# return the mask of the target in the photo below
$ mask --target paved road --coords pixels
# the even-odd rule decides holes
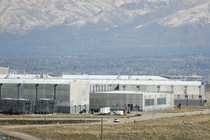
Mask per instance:
[[[1,132],[3,132],[7,135],[12,137],[17,138],[24,140],[42,140],[40,139],[30,135],[18,132],[9,131],[5,130],[1,130]]]
[[[120,123],[132,122],[137,121],[141,121],[154,119],[163,118],[171,117],[180,116],[187,116],[201,114],[210,114],[210,109],[205,109],[201,111],[186,112],[176,113],[150,113],[146,114],[148,113],[143,113],[142,116],[128,117],[122,118],[118,118],[120,121]],[[113,118],[112,120],[109,118],[106,123],[113,123]]]
[[[141,121],[154,119],[171,117],[180,116],[187,116],[201,114],[210,114],[210,109],[205,109],[201,111],[186,112],[176,113],[142,113],[142,116],[129,116],[121,117],[115,116],[120,120],[119,124],[124,123],[127,123],[137,121]],[[23,133],[18,132],[14,132],[8,131],[8,128],[20,128],[32,126],[36,126],[34,125],[11,125],[9,126],[0,126],[0,131],[1,131],[8,135],[19,138],[27,140],[29,139],[32,140],[38,140],[40,139]],[[101,118],[46,118],[46,120],[101,120]],[[20,120],[43,120],[43,118],[1,118],[1,120],[5,119],[6,120],[15,120],[13,119]],[[104,118],[107,116],[103,116],[102,115],[104,124],[118,124],[113,122],[114,118]],[[47,125],[35,125],[40,127],[45,126],[53,126],[57,125],[61,126],[64,125],[68,125],[66,124],[51,124]],[[88,123],[88,125],[92,125],[99,124],[102,122],[95,122],[91,123]],[[80,124],[67,124],[70,125],[84,125],[84,123]]]

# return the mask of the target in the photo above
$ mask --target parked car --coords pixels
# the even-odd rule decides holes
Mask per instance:
[[[120,120],[115,118],[114,121],[115,122],[120,122]]]

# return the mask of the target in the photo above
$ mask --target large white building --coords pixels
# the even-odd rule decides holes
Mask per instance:
[[[23,99],[27,99],[33,101],[39,100],[45,98],[55,100],[57,107],[57,112],[70,113],[78,113],[85,109],[88,113],[91,110],[97,111],[102,107],[110,106],[112,110],[119,109],[121,110],[127,108],[128,110],[145,111],[163,109],[172,109],[176,105],[180,104],[185,105],[203,105],[205,100],[204,85],[199,81],[185,81],[173,80],[158,76],[130,76],[122,75],[124,76],[112,75],[64,75],[60,77],[55,77],[47,75],[26,75],[2,74],[0,77],[0,97],[3,101],[4,98]]]

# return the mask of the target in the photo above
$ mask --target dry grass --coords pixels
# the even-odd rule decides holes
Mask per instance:
[[[54,124],[75,124],[88,123],[99,122],[99,120],[18,120],[14,119],[12,120],[0,120],[0,126],[7,125],[39,125]]]
[[[1,114],[0,117],[1,118],[99,118],[103,117],[108,118],[113,118],[117,116],[114,115],[105,115],[89,114],[29,114],[13,115],[5,115]],[[119,117],[123,117],[125,116],[116,115]]]
[[[194,116],[187,116],[167,118],[154,120],[144,121],[132,123],[104,125],[103,130],[103,140],[134,140],[138,139],[143,140],[162,140],[166,139],[177,140],[189,140],[206,139],[210,139],[210,115],[198,115]],[[17,131],[28,133],[32,135],[37,136],[43,139],[45,138],[50,139],[57,139],[80,140],[96,140],[101,138],[100,131],[101,125],[80,124],[82,125],[78,125],[48,126],[38,127],[34,126],[20,129],[20,127]]]
[[[155,111],[155,113],[173,113],[188,112],[197,111],[201,111],[205,109],[209,109],[210,107],[208,106],[184,106],[186,107],[182,107],[180,108],[176,107],[172,110],[163,110]]]

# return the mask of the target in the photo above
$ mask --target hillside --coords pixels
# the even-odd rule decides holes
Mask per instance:
[[[15,0],[17,1],[0,0],[0,47],[40,47],[47,46],[45,47],[57,46],[61,47],[66,46],[71,48],[71,46],[86,47],[137,47],[148,46],[152,47],[161,46],[170,47],[197,46],[208,46],[210,43],[210,1],[208,0],[125,0],[89,0],[73,1],[65,0],[61,1],[57,0],[46,1],[38,0]]]

